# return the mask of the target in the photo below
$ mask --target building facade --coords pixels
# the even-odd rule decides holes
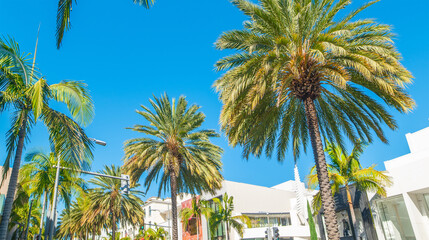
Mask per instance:
[[[7,173],[6,178],[2,180],[0,179],[1,184],[0,189],[0,216],[1,216],[3,212],[4,204],[6,197],[9,183],[12,169],[10,167]],[[3,174],[3,166],[0,166],[0,176],[4,175]]]
[[[296,191],[297,187],[305,188],[302,182],[289,181],[272,187],[265,187],[248,184],[229,181],[224,181],[221,189],[214,194],[202,194],[200,198],[209,201],[216,197],[221,198],[226,193],[230,196],[234,197],[234,210],[233,215],[247,215],[251,221],[251,228],[245,227],[242,238],[235,230],[230,229],[230,240],[248,239],[249,240],[263,240],[265,236],[265,231],[270,227],[277,227],[279,230],[280,240],[299,240],[310,239],[310,234],[309,227],[306,220],[306,216],[299,216],[298,211],[297,196]],[[200,239],[209,239],[209,231],[207,219],[203,217],[200,228]],[[190,233],[184,230],[180,222],[179,225],[179,235],[184,240],[192,240],[196,239],[196,233]],[[214,234],[214,239],[225,239],[226,235],[225,227],[221,226]],[[310,201],[315,192],[304,189],[304,197]],[[178,210],[190,204],[191,197],[184,199],[180,205]]]
[[[429,239],[429,127],[413,133],[406,134],[406,138],[410,149],[410,153],[400,157],[384,162],[385,167],[389,174],[393,180],[393,185],[387,189],[387,198],[381,198],[375,195],[371,200],[374,219],[376,223],[376,229],[380,240],[425,240]]]

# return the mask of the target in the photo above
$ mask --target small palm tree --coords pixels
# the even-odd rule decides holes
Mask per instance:
[[[349,206],[353,227],[353,235],[357,240],[356,230],[358,226],[357,225],[350,189],[350,185],[355,185],[357,189],[365,192],[372,191],[382,196],[386,196],[386,188],[392,184],[391,178],[387,175],[385,171],[379,171],[374,169],[376,165],[366,168],[362,168],[359,158],[363,151],[363,144],[357,144],[352,151],[350,155],[347,155],[340,146],[329,143],[325,149],[331,160],[331,164],[328,164],[328,170],[333,194],[337,193],[341,187],[345,187],[347,196],[347,201]],[[316,188],[318,185],[318,178],[315,167],[313,167],[308,178],[308,185],[312,188]],[[314,198],[313,203],[313,210],[318,211],[321,206],[319,192]]]
[[[21,53],[18,44],[12,39],[6,40],[0,39],[0,111],[10,110],[12,119],[11,126],[6,136],[6,145],[7,155],[4,164],[3,180],[6,175],[13,158],[13,167],[9,183],[0,229],[0,240],[6,240],[6,232],[11,212],[14,195],[16,190],[21,162],[22,153],[25,146],[25,142],[38,120],[42,120],[49,133],[49,139],[54,152],[71,165],[85,169],[89,167],[88,159],[92,159],[92,143],[86,135],[80,125],[85,125],[91,122],[94,114],[92,101],[84,83],[75,81],[64,81],[60,83],[48,85],[46,79],[38,77],[25,54]],[[70,111],[72,118],[54,109],[49,104],[53,101],[64,103]]]
[[[196,221],[196,226],[197,240],[201,239],[200,238],[199,228],[201,221],[201,219],[204,215],[208,220],[210,216],[212,211],[212,210],[208,205],[207,201],[201,200],[197,197],[193,197],[191,203],[191,207],[189,208],[183,208],[180,213],[184,230],[188,227],[190,218],[191,219],[195,219]]]
[[[288,148],[292,149],[295,160],[299,158],[301,151],[305,152],[310,142],[312,148],[318,175],[326,225],[329,240],[339,240],[339,233],[323,147],[323,138],[343,147],[345,137],[355,144],[358,138],[370,143],[373,139],[374,134],[384,142],[388,142],[381,125],[385,124],[391,129],[396,129],[397,125],[392,115],[387,112],[385,105],[406,113],[416,105],[406,91],[406,85],[411,83],[412,74],[400,64],[401,57],[394,45],[390,26],[378,23],[371,19],[356,19],[356,15],[377,1],[372,1],[349,13],[343,13],[351,1],[343,0],[260,0],[258,4],[248,0],[232,0],[233,4],[250,18],[245,22],[243,30],[234,30],[223,33],[216,43],[217,48],[232,50],[232,54],[218,61],[216,65],[218,71],[228,70],[225,74],[214,83],[223,104],[220,120],[222,128],[226,133],[232,146],[242,145],[245,158],[251,155],[260,156],[264,153],[269,157],[276,153],[278,160],[283,161]]]
[[[24,239],[27,223],[31,224],[29,226],[28,239],[33,239],[33,235],[38,234],[38,226],[41,220],[40,217],[41,208],[40,207],[40,200],[37,198],[31,195],[31,190],[27,184],[24,183],[30,178],[21,178],[19,182],[13,205],[13,210],[10,217],[8,233],[14,239]],[[31,206],[31,213],[29,216],[30,204]],[[30,215],[30,221],[28,222],[28,218]],[[18,232],[18,229],[23,230]]]
[[[60,217],[59,231],[58,232],[57,237],[61,239],[65,239],[69,238],[72,239],[76,237],[80,239],[88,239],[89,232],[90,234],[91,232],[93,240],[95,240],[95,234],[101,234],[102,227],[108,225],[109,219],[104,220],[101,215],[95,216],[93,219],[93,209],[91,209],[91,201],[88,196],[88,194],[82,193],[71,205],[70,209],[64,209]]]
[[[71,26],[70,19],[72,9],[73,1],[76,5],[77,4],[77,0],[59,0],[58,5],[57,13],[56,28],[56,44],[58,49],[60,48],[64,34],[65,31],[69,30]],[[154,4],[155,0],[133,0],[134,3],[144,7],[148,9],[149,8]]]
[[[158,228],[156,225],[155,228],[149,228],[145,230],[144,235],[144,239],[147,240],[166,240],[167,238],[168,233],[167,232],[164,228]]]
[[[177,192],[185,192],[196,194],[205,191],[212,192],[221,187],[223,178],[220,172],[222,164],[221,159],[222,149],[210,142],[210,138],[219,136],[214,130],[197,130],[205,120],[205,114],[198,112],[199,106],[193,105],[188,108],[188,104],[184,97],[180,97],[177,102],[174,98],[171,103],[169,97],[165,95],[150,101],[153,111],[143,106],[144,111],[136,111],[148,121],[150,125],[135,125],[132,130],[144,134],[150,137],[135,138],[125,142],[125,158],[124,169],[130,176],[132,182],[138,181],[144,171],[148,173],[144,184],[148,189],[151,183],[160,179],[158,194],[169,188],[171,192],[172,206],[172,240],[178,240],[177,216]]]
[[[244,225],[250,228],[251,226],[251,222],[248,216],[244,215],[238,215],[234,216],[234,209],[233,196],[229,197],[226,193],[222,196],[222,200],[218,198],[214,198],[213,200],[218,206],[218,210],[212,213],[209,220],[210,228],[211,232],[215,232],[221,224],[225,224],[226,228],[226,240],[229,240],[230,230],[232,228],[236,230],[242,238],[243,234]]]
[[[43,194],[43,204],[40,220],[39,234],[42,234],[43,221],[48,203],[52,207],[53,195],[51,194],[54,190],[54,185],[56,172],[56,168],[51,167],[57,164],[57,160],[54,153],[46,154],[38,150],[30,152],[26,155],[25,160],[26,164],[21,167],[20,176],[28,180],[23,182],[23,185],[29,187],[30,194],[35,198],[40,198]],[[85,183],[75,172],[61,169],[58,188],[60,198],[64,201],[67,210],[70,206],[72,195],[82,192],[86,187]],[[66,161],[62,160],[60,166],[71,167]]]
[[[100,216],[102,216],[104,220],[110,219],[112,232],[112,236],[116,236],[116,229],[119,222],[123,226],[127,224],[138,225],[142,225],[144,222],[144,211],[142,205],[145,203],[139,198],[144,196],[143,192],[136,190],[139,185],[137,184],[132,187],[130,187],[128,193],[123,192],[121,188],[121,180],[98,176],[89,181],[97,187],[89,190],[89,199],[91,203],[90,207],[91,214],[89,214],[89,222]],[[113,166],[105,166],[105,169],[99,173],[112,176],[121,177],[122,172],[120,167]]]

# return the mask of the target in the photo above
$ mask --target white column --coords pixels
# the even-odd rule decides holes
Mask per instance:
[[[424,221],[424,217],[422,213],[425,210],[420,208],[422,199],[419,200],[416,194],[406,193],[403,194],[403,195],[406,208],[409,215],[412,227],[417,240],[425,240],[429,239],[429,227]]]

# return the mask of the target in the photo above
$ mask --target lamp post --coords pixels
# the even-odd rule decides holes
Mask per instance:
[[[54,231],[56,226],[55,225],[56,213],[58,201],[58,186],[59,182],[60,166],[60,160],[61,158],[59,154],[57,157],[57,166],[55,182],[54,188],[54,192],[53,205],[50,217],[51,221],[51,223],[49,227],[49,235],[48,240],[52,240],[53,239]],[[99,145],[106,146],[106,142],[92,138],[88,138],[92,141]]]

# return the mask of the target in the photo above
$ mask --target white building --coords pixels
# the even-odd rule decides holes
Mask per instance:
[[[298,239],[298,240],[310,238],[309,228],[306,222],[306,216],[298,216],[297,197],[295,190],[298,186],[302,188],[304,197],[311,201],[314,192],[304,189],[304,183],[301,182],[297,184],[293,181],[289,181],[270,188],[248,184],[229,181],[224,181],[222,188],[214,194],[204,194],[199,197],[205,200],[210,200],[216,197],[220,197],[226,193],[230,196],[234,196],[234,215],[240,215],[244,214],[250,217],[253,226],[244,230],[243,238],[242,239],[234,229],[230,231],[230,240],[247,239],[251,240],[263,239],[268,226],[279,228],[280,238],[286,240]],[[145,228],[158,226],[163,227],[169,232],[171,231],[171,215],[170,217],[171,201],[169,198],[163,199],[152,197],[147,200],[144,206],[145,214]],[[193,196],[186,194],[178,198],[178,215],[182,208],[189,206]],[[186,240],[197,239],[196,234],[192,235],[188,232],[183,232],[183,228],[179,216],[178,229],[179,239]],[[201,240],[209,239],[208,226],[207,219],[203,218],[202,221],[200,231]],[[216,235],[218,237],[225,237],[225,230],[221,227]],[[127,232],[128,236],[133,236],[131,227]],[[304,207],[306,211],[306,205]]]
[[[385,168],[393,179],[393,185],[387,189],[387,198],[380,198],[376,197],[371,200],[373,208],[373,214],[376,225],[377,234],[380,240],[429,240],[429,128],[425,128],[417,132],[406,134],[407,141],[410,149],[410,153],[400,157],[384,162]]]
[[[295,181],[288,181],[270,188],[248,184],[229,181],[224,181],[222,189],[217,191],[215,195],[202,195],[202,199],[209,200],[214,197],[219,197],[226,193],[230,196],[234,196],[234,215],[246,215],[250,217],[253,227],[244,229],[243,237],[241,238],[236,231],[230,231],[230,240],[248,239],[253,240],[264,239],[266,227],[278,227],[280,236],[280,239],[289,240],[293,240],[310,239],[310,234],[309,227],[304,216],[298,214],[297,197],[296,190],[297,186]],[[313,195],[312,191],[304,190],[304,197],[311,201]],[[207,239],[207,223],[203,219],[203,239]],[[298,186],[304,189],[304,185],[301,181]],[[303,207],[306,209],[306,205]]]

